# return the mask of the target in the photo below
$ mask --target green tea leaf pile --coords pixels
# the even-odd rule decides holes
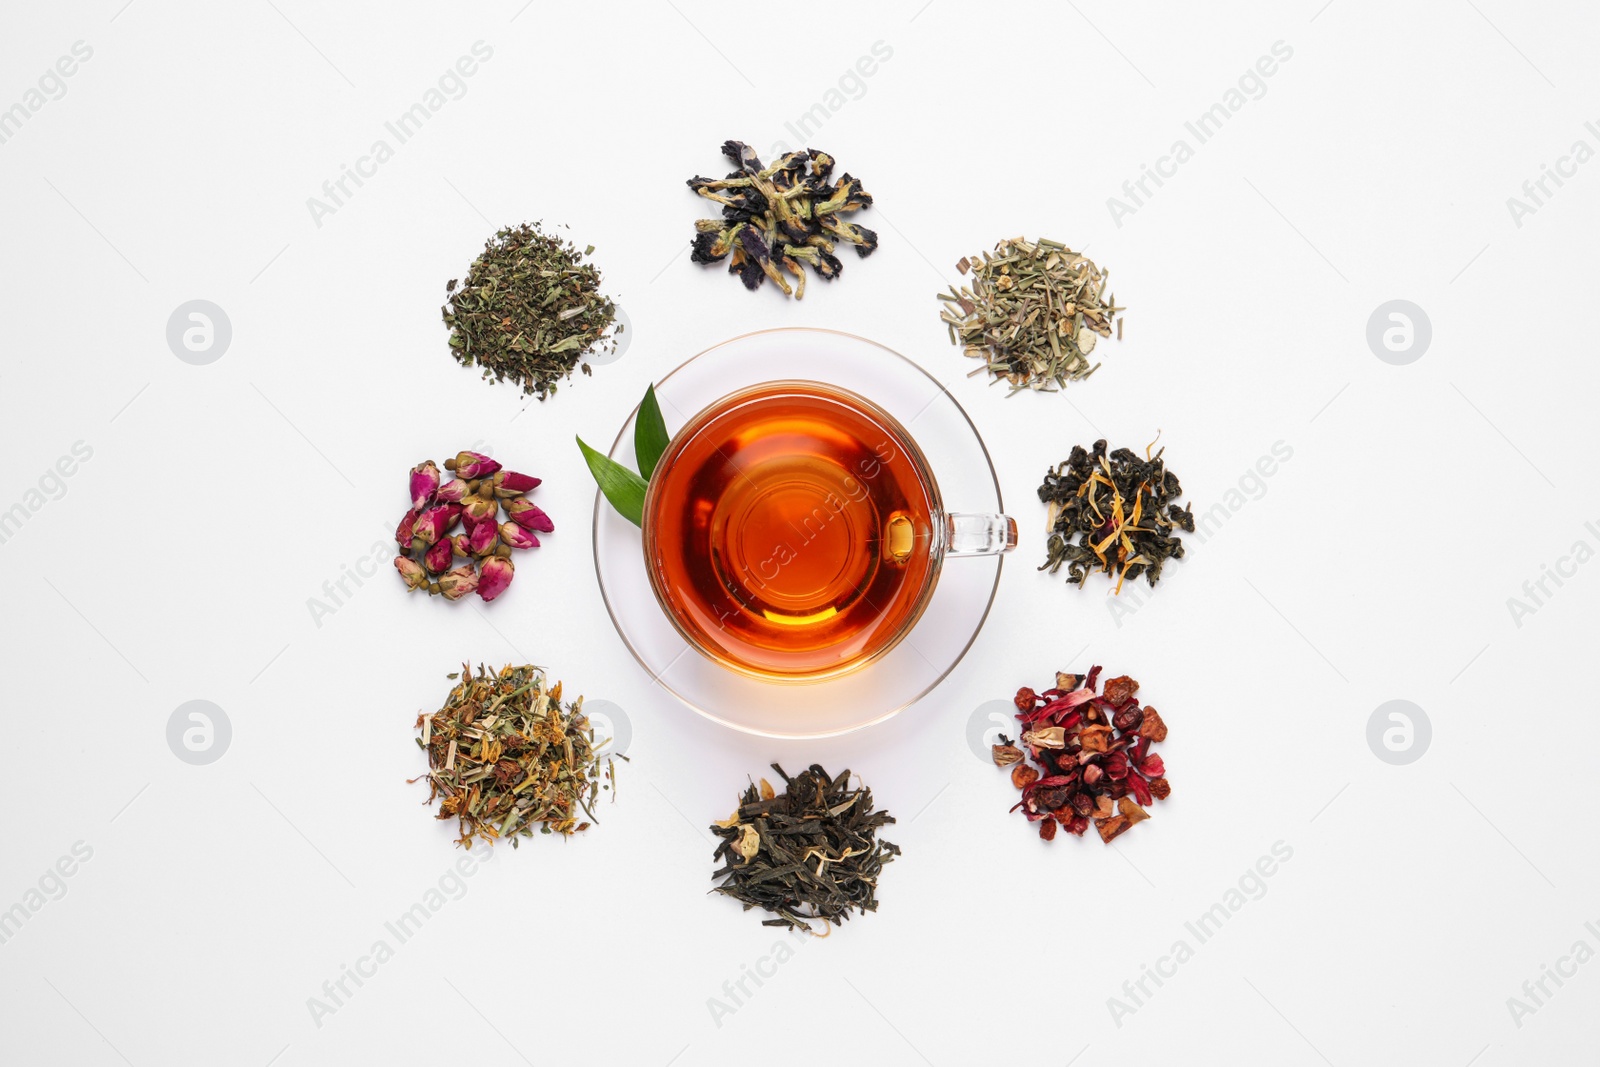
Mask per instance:
[[[590,374],[585,355],[615,350],[620,324],[612,331],[615,307],[600,291],[601,273],[583,258],[593,252],[593,245],[580,253],[572,243],[544,232],[537,222],[499,230],[471,266],[464,281],[451,280],[447,286],[447,303],[442,309],[443,322],[451,329],[449,343],[456,359],[465,366],[481,366],[484,378],[518,384],[524,393],[544,400],[577,367]]]

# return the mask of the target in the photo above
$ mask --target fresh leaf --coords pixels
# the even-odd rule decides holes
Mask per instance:
[[[642,518],[647,482],[639,475],[588,446],[580,437],[577,442],[591,472],[601,490],[617,512],[637,526],[642,526]]]
[[[648,389],[639,407],[635,428],[635,448],[640,474],[646,481],[650,479],[659,460],[671,441],[652,384]]]

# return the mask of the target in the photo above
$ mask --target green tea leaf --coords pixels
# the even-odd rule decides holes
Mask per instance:
[[[637,526],[642,526],[642,514],[647,484],[644,478],[591,448],[578,437],[577,442],[591,472],[602,492],[618,513]]]
[[[658,461],[671,441],[652,384],[648,389],[640,405],[635,425],[635,449],[640,475],[648,482]]]

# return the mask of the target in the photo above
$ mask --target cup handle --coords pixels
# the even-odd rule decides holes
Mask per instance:
[[[959,556],[992,555],[1010,551],[1017,546],[1017,528],[1015,520],[1005,515],[960,513],[950,513],[945,516],[946,532],[946,555]]]

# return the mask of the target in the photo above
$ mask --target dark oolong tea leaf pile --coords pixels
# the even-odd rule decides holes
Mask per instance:
[[[713,854],[725,864],[712,875],[723,880],[714,890],[740,901],[746,910],[759,907],[777,916],[762,925],[791,927],[815,933],[811,922],[819,920],[839,926],[855,911],[876,911],[877,881],[884,865],[902,852],[898,846],[876,838],[877,830],[896,821],[884,811],[872,811],[872,792],[865,787],[849,788],[849,769],[832,778],[819,764],[792,778],[776,762],[772,766],[787,788],[780,796],[765,779],[746,788],[737,810],[727,819],[710,827],[723,841]]]
[[[482,367],[484,379],[517,383],[525,394],[544,399],[577,367],[590,374],[585,355],[616,349],[613,302],[600,292],[601,273],[583,258],[594,250],[592,245],[580,253],[575,246],[543,231],[538,223],[502,229],[488,242],[462,282],[452,279],[447,285],[448,302],[442,309],[443,322],[451,329],[449,345],[461,365]]]

